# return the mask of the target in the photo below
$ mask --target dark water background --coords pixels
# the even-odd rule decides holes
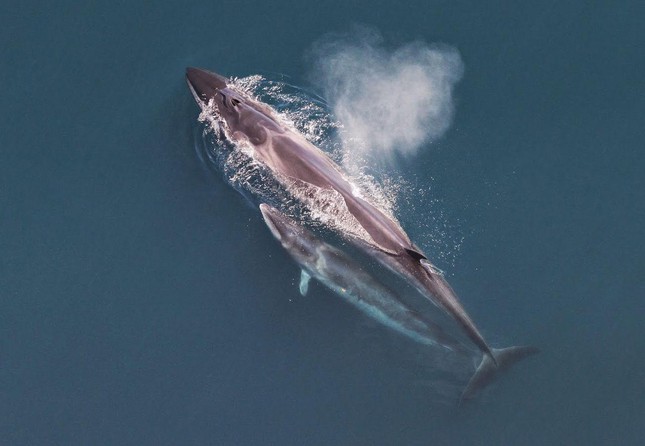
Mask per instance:
[[[645,83],[645,9],[640,2],[300,2],[283,0],[274,2],[27,2],[2,4],[0,28],[0,443],[4,445],[212,445],[642,444],[645,438],[645,332],[643,328]],[[457,113],[449,134],[400,169],[421,185],[433,177],[433,191],[464,245],[448,272],[464,303],[493,344],[533,343],[544,351],[507,376],[479,403],[461,412],[433,400],[424,389],[424,368],[410,344],[373,325],[318,286],[307,300],[296,295],[298,273],[244,199],[203,168],[194,152],[196,110],[182,77],[186,65],[204,66],[234,76],[264,71],[287,74],[303,85],[309,70],[304,58],[312,43],[329,31],[341,31],[356,22],[372,25],[394,46],[414,39],[451,44],[459,50],[467,70],[456,91]],[[400,214],[414,235],[414,212]]]

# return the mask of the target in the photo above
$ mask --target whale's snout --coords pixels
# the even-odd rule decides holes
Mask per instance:
[[[196,100],[205,102],[214,97],[219,90],[227,87],[227,78],[212,72],[198,68],[188,67],[186,70],[186,79]]]
[[[276,209],[266,204],[262,203],[259,207],[265,221],[272,233],[277,240],[282,241],[287,224],[286,223],[286,218]]]

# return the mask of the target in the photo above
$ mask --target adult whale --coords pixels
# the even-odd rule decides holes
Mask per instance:
[[[405,278],[426,297],[445,311],[454,319],[473,343],[497,365],[495,356],[471,318],[448,283],[417,246],[413,244],[398,222],[365,199],[355,193],[356,189],[342,173],[339,167],[323,152],[308,141],[303,135],[281,123],[272,109],[268,106],[242,94],[231,87],[227,78],[206,70],[191,67],[186,70],[187,83],[196,101],[203,110],[215,110],[223,124],[226,135],[233,143],[248,144],[253,147],[253,157],[273,172],[278,180],[290,185],[297,184],[313,187],[313,193],[335,192],[346,209],[365,236],[359,237],[354,234],[347,238],[369,252],[383,264]]]

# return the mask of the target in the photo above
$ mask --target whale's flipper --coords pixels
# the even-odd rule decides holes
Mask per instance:
[[[461,395],[460,405],[472,399],[482,390],[497,378],[500,372],[507,370],[517,362],[529,356],[539,353],[540,349],[530,346],[515,346],[507,348],[497,349],[493,348],[492,352],[497,363],[497,367],[489,355],[484,354],[480,364]]]
[[[305,297],[308,291],[309,283],[309,282],[311,278],[310,274],[305,271],[306,270],[301,270],[301,275],[299,287],[300,294]]]

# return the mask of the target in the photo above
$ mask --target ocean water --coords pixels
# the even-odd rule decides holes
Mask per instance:
[[[41,3],[3,4],[0,24],[0,444],[7,445],[447,445],[642,444],[645,439],[645,332],[643,325],[645,110],[644,7],[638,2],[343,2],[280,2]],[[312,46],[330,32],[344,32],[357,22],[377,29],[391,49],[416,39],[457,49],[465,70],[454,91],[454,118],[446,133],[393,167],[389,175],[407,181],[396,211],[403,225],[445,272],[468,310],[492,345],[533,344],[543,353],[520,364],[466,409],[449,403],[456,386],[446,384],[446,397],[438,396],[428,352],[378,326],[315,283],[305,299],[298,294],[299,271],[267,231],[258,212],[199,157],[199,112],[184,82],[185,66],[200,66],[233,76],[261,74],[312,90]],[[383,88],[397,108],[397,89]]]

